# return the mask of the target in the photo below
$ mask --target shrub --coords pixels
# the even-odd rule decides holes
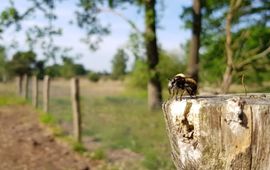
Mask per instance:
[[[93,82],[98,82],[101,76],[97,73],[95,72],[89,72],[88,77],[89,80]]]

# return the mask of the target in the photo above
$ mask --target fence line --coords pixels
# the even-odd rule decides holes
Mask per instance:
[[[81,119],[80,99],[79,78],[72,78],[70,81],[70,95],[72,108],[73,134],[74,138],[77,142],[81,142],[82,140],[82,129],[81,124],[82,118]],[[50,104],[50,97],[51,81],[50,77],[46,75],[43,80],[42,85],[42,96],[43,94],[42,101],[42,106],[44,113],[48,113],[50,109],[49,102]],[[23,77],[19,75],[16,79],[18,96],[19,95],[23,97],[23,98],[28,99],[29,85],[28,81],[28,77],[29,76],[25,75]],[[32,84],[31,82],[31,96],[32,104],[36,109],[38,105],[39,88],[38,81],[38,80],[36,76],[35,75],[31,77]]]

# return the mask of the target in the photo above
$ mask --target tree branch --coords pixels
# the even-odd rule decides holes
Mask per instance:
[[[264,57],[268,54],[270,53],[270,46],[263,51],[262,52],[251,57],[250,57],[244,61],[237,65],[236,69],[241,69],[255,60],[256,60],[260,59]]]
[[[139,34],[141,35],[143,34],[132,20],[129,19],[121,13],[118,12],[109,8],[99,8],[100,13],[101,12],[105,12],[113,14],[119,17],[128,23],[132,28],[133,29]]]

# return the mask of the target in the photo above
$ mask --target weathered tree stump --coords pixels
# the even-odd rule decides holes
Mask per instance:
[[[270,169],[270,100],[269,95],[255,94],[251,95],[235,95],[213,96],[201,96],[196,99],[185,98],[181,101],[177,101],[173,99],[166,101],[163,105],[163,110],[166,122],[168,134],[172,150],[172,158],[177,169],[198,169],[207,170],[211,169],[215,170],[219,169],[251,170],[255,169],[264,170]]]

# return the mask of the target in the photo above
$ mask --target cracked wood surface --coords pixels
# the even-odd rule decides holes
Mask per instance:
[[[270,95],[254,94],[248,94],[247,96],[243,95],[204,96],[200,96],[196,99],[185,98],[181,101],[177,101],[172,99],[167,101],[163,104],[163,110],[167,128],[168,134],[172,149],[172,158],[177,169],[232,169],[236,170],[241,169],[249,170],[253,169],[266,170],[270,168]]]

